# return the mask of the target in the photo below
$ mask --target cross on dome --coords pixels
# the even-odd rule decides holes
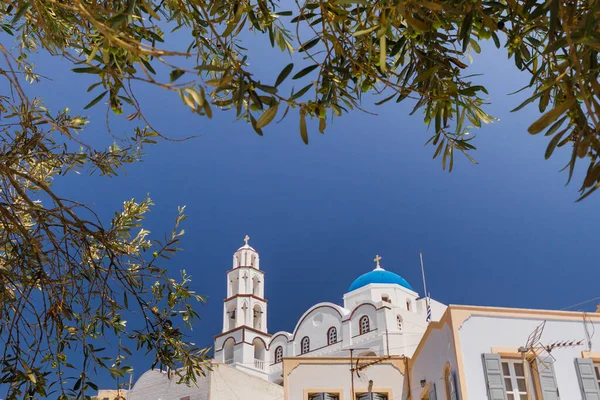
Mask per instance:
[[[248,235],[245,235],[244,239],[245,243],[245,245],[248,245],[248,240],[249,242],[250,238]]]
[[[385,284],[398,285],[410,290],[414,291],[411,285],[401,276],[391,271],[387,271],[381,267],[380,262],[382,258],[381,256],[377,255],[374,260],[376,264],[376,268],[373,270],[361,275],[353,281],[348,290],[348,293],[372,284]]]
[[[376,266],[375,270],[383,270],[380,265],[380,261],[382,258],[381,256],[377,255],[376,256],[373,262],[376,262]]]
[[[383,258],[378,255],[377,254],[374,260],[376,263],[377,267],[381,266],[380,265],[379,261]]]

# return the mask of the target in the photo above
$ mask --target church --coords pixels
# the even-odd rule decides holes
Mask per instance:
[[[267,328],[267,303],[264,297],[266,277],[260,266],[259,253],[247,243],[233,254],[233,265],[227,276],[227,295],[223,308],[223,328],[221,333],[214,338],[214,359],[276,384],[283,384],[282,361],[285,357],[331,357],[348,355],[351,349],[362,348],[355,354],[373,356],[393,354],[411,356],[427,326],[427,314],[426,299],[420,296],[404,278],[381,267],[379,255],[375,260],[375,268],[354,280],[343,298],[343,306],[328,302],[315,304],[304,313],[290,332],[283,331],[270,334]],[[443,304],[430,300],[431,320],[438,320],[447,308]]]
[[[233,253],[232,266],[228,271],[221,332],[214,337],[214,357],[212,370],[193,387],[177,384],[160,371],[145,371],[130,390],[119,393],[128,400],[377,400],[454,400],[463,399],[484,400],[600,400],[600,334],[595,338],[596,327],[600,333],[600,314],[594,313],[473,306],[445,305],[419,293],[400,275],[384,269],[379,256],[375,257],[373,269],[356,278],[342,297],[343,305],[327,302],[315,304],[306,311],[289,331],[269,332],[265,287],[268,278],[261,268],[259,254],[250,244],[247,235],[244,244]],[[112,400],[115,391],[100,391],[98,400]]]

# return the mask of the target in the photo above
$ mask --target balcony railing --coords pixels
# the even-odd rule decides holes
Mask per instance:
[[[265,368],[265,362],[264,360],[256,359],[255,358],[254,363],[255,368],[262,370],[266,369]]]

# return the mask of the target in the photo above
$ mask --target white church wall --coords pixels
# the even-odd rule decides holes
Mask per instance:
[[[294,332],[293,341],[293,351],[290,355],[301,355],[301,342],[304,337],[308,337],[310,342],[310,352],[322,349],[328,346],[327,339],[327,332],[332,327],[336,328],[338,336],[338,340],[341,340],[342,329],[342,321],[343,315],[338,308],[338,306],[328,303],[321,303],[314,306],[302,316]]]
[[[342,323],[341,329],[342,335],[341,337],[342,345],[344,348],[350,347],[352,343],[351,326],[351,322],[348,318],[347,320],[343,320]]]
[[[228,332],[225,334],[221,334],[215,337],[214,349],[215,353],[223,348],[225,341],[229,338],[233,338],[235,341],[235,343],[242,343],[244,334],[242,329],[238,328],[238,329]]]
[[[314,358],[303,358],[284,359],[284,400],[306,400],[309,393],[328,392],[342,393],[342,399],[352,399],[352,382],[350,370],[352,365],[349,358],[345,357],[328,358],[324,357]],[[400,358],[392,358],[371,366],[361,371],[360,376],[354,375],[354,386],[355,392],[367,392],[369,385],[369,381],[373,380],[373,391],[380,391],[388,393],[390,399],[401,399],[404,381],[403,366],[404,361]]]
[[[379,333],[384,336],[388,330],[388,318],[391,318],[390,313],[391,309],[386,305],[377,308],[376,313],[376,326],[380,332]],[[385,304],[387,303],[382,303]]]
[[[293,356],[293,351],[289,342],[292,337],[292,335],[287,332],[277,332],[270,339],[268,348],[270,364],[274,363],[275,350],[281,345],[283,352],[283,357]]]
[[[408,299],[414,307],[415,301],[418,297],[418,293],[398,285],[372,283],[348,293],[344,294],[344,307],[348,309],[352,309],[364,302],[372,302],[377,303],[382,302],[382,297],[387,297],[388,301],[384,301],[383,305],[390,305],[406,308],[406,303]]]
[[[369,319],[370,330],[373,331],[377,330],[377,308],[375,304],[368,302],[360,305],[353,310],[350,319],[351,326],[350,333],[353,339],[353,343],[355,338],[360,335],[360,321],[363,316],[367,316]]]
[[[253,341],[248,338],[247,337],[245,342],[236,346],[235,362],[242,365],[247,368],[255,368],[255,361],[254,352]]]
[[[388,310],[389,318],[392,322],[393,326],[388,325],[388,330],[387,335],[389,343],[390,354],[404,355],[410,357],[416,349],[425,331],[427,324],[425,318],[413,313],[409,313],[405,310],[399,309]],[[397,318],[399,315],[402,319],[402,329],[399,330]]]
[[[285,332],[278,332],[271,337],[269,344],[268,351],[268,355],[270,362],[270,373],[273,374],[277,372],[281,367],[282,363],[275,363],[275,352],[277,348],[281,346],[283,351],[282,357],[288,357],[293,355],[293,347],[292,334]]]
[[[418,297],[417,293],[408,289],[401,287],[397,287],[395,291],[395,299],[393,300],[393,304],[412,312],[417,312],[416,305],[416,300]],[[409,310],[406,303],[410,304],[410,310]]]
[[[447,308],[448,307],[444,304],[439,302],[433,299],[430,299],[430,305],[432,313],[432,320],[435,321],[439,321],[443,315]]]
[[[385,308],[383,314],[384,320],[383,325],[384,323],[385,328],[388,333],[395,332],[398,330],[397,323],[397,316],[399,313],[397,308],[393,306],[389,308]]]
[[[373,301],[370,291],[370,285],[366,286],[358,289],[343,295],[344,308],[349,309],[353,309],[357,306],[365,302],[369,301]]]

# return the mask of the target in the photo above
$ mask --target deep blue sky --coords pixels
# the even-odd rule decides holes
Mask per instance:
[[[146,225],[157,236],[170,229],[178,205],[188,205],[182,253],[166,265],[173,270],[184,268],[192,274],[196,291],[208,297],[208,303],[198,309],[202,317],[192,334],[199,345],[212,346],[212,336],[221,332],[222,301],[226,293],[226,272],[231,266],[232,252],[242,244],[244,235],[251,235],[250,244],[258,250],[265,273],[269,331],[292,330],[304,310],[320,301],[339,302],[353,279],[372,268],[375,254],[383,255],[382,266],[405,277],[418,291],[422,292],[418,253],[423,251],[430,295],[443,303],[557,309],[600,295],[597,283],[600,277],[597,258],[598,194],[576,204],[578,181],[565,188],[566,174],[558,172],[567,160],[568,150],[559,150],[550,162],[542,157],[549,138],[528,135],[526,129],[539,115],[535,106],[514,114],[509,112],[524,96],[506,96],[526,83],[527,77],[517,72],[505,54],[485,45],[483,54],[475,57],[471,70],[486,73],[479,81],[488,87],[493,104],[486,109],[500,120],[475,132],[479,165],[472,165],[459,155],[452,174],[442,171],[439,160],[432,160],[433,148],[423,146],[430,135],[420,116],[409,116],[410,105],[388,105],[370,108],[377,116],[356,112],[330,123],[325,135],[318,134],[314,120],[310,125],[310,146],[305,146],[299,138],[297,117],[292,112],[284,122],[266,128],[264,137],[257,136],[246,123],[235,122],[233,113],[217,112],[212,121],[192,114],[176,95],[142,87],[138,93],[150,118],[163,133],[175,138],[199,134],[199,138],[182,143],[163,143],[150,149],[143,163],[128,167],[128,174],[115,179],[75,177],[55,182],[60,193],[92,205],[108,220],[125,199],[150,194],[156,204]],[[78,112],[94,95],[85,93],[87,78],[67,72],[58,60],[42,59],[41,71],[54,79],[35,88],[53,110],[67,106]],[[285,55],[271,58],[272,52],[258,46],[251,60],[256,70],[274,77],[287,62]],[[105,141],[104,109],[97,106],[89,113],[91,121],[83,140]],[[135,360],[137,377],[149,366],[141,357]],[[116,133],[128,132],[122,119],[113,120]],[[596,304],[590,302],[584,309],[593,310]]]

